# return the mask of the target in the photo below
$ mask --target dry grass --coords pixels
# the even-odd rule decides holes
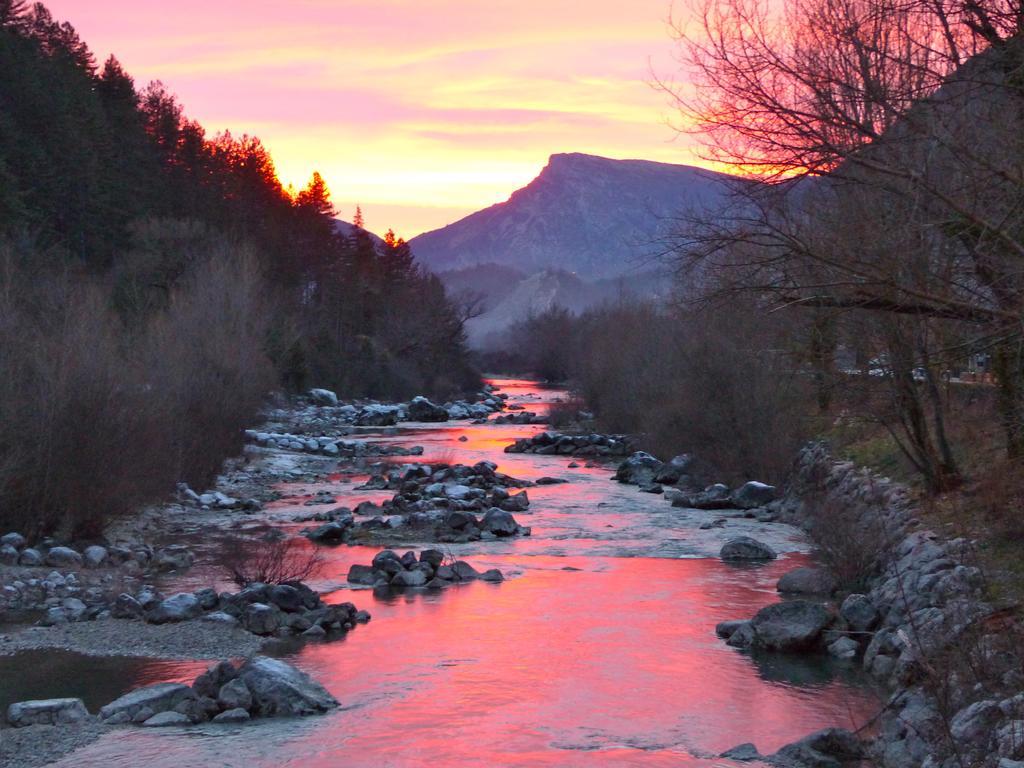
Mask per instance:
[[[220,554],[220,565],[230,579],[241,588],[253,583],[274,584],[295,581],[303,581],[317,574],[323,567],[323,556],[317,547],[303,538],[291,538],[269,535],[260,539],[232,539]]]

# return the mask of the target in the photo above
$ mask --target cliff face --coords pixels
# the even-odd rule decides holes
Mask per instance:
[[[638,160],[615,160],[576,153],[552,155],[546,167],[531,183],[512,194],[508,201],[484,209],[448,226],[413,238],[412,246],[419,261],[437,272],[489,263],[516,268],[528,274],[553,267],[587,278],[616,277],[633,272],[657,251],[656,239],[679,227],[674,219],[686,211],[712,209],[722,200],[728,176],[686,166]]]

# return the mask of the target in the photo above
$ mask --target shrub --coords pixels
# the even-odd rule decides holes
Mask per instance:
[[[219,561],[222,568],[229,579],[241,588],[253,583],[276,584],[293,581],[303,581],[317,574],[323,565],[323,558],[319,549],[304,538],[286,538],[270,534],[260,539],[233,538],[222,552]]]

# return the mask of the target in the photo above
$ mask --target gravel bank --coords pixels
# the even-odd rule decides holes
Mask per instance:
[[[97,739],[107,728],[95,723],[73,725],[58,726],[36,725],[18,729],[6,728],[0,729],[0,768],[33,768],[50,764]]]
[[[156,625],[130,620],[108,619],[49,627],[30,627],[0,636],[0,655],[9,655],[25,650],[49,648],[66,650],[93,656],[128,656],[167,659],[219,659],[252,655],[258,652],[267,640],[236,627],[227,627],[213,622],[193,621],[171,624]]]

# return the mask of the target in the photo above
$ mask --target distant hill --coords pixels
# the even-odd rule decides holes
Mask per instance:
[[[483,313],[467,322],[466,328],[470,344],[477,349],[501,348],[507,341],[504,332],[512,325],[530,316],[558,307],[579,313],[598,304],[639,297],[652,298],[667,296],[671,286],[668,276],[654,271],[637,272],[631,275],[597,280],[583,280],[576,274],[556,269],[544,269],[529,275],[508,267],[490,264],[439,273],[450,295],[458,299],[473,295],[481,297]]]
[[[678,227],[678,216],[692,210],[712,210],[722,201],[729,176],[687,166],[639,160],[616,160],[576,153],[552,155],[539,176],[504,202],[492,206],[445,227],[413,238],[411,245],[420,262],[438,272],[491,263],[529,273],[552,268],[576,273],[585,279],[615,277],[633,272],[657,251],[656,240]]]

